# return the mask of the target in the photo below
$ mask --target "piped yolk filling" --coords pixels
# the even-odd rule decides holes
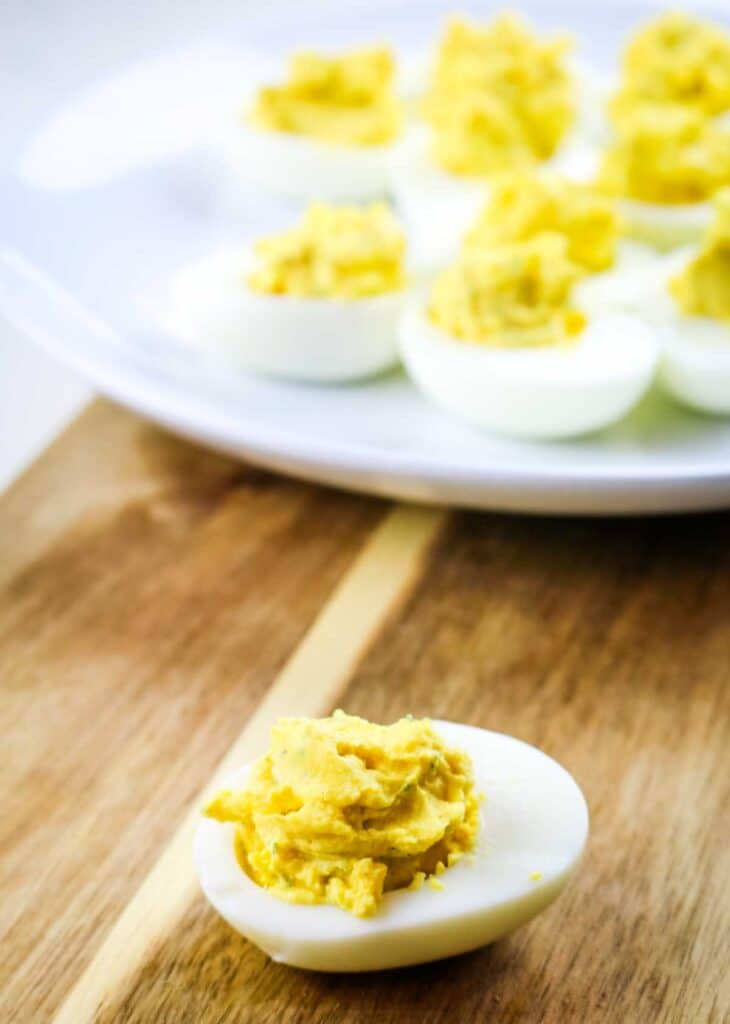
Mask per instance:
[[[474,846],[479,826],[479,799],[475,792],[470,757],[445,745],[428,720],[403,719],[389,726],[377,725],[337,711],[327,719],[283,719],[272,729],[271,750],[255,764],[244,789],[219,793],[206,808],[207,816],[236,825],[236,853],[241,866],[255,883],[286,902],[309,904],[330,903],[360,916],[373,915],[386,892],[420,885],[426,877],[440,874]]]
[[[578,267],[568,259],[566,238],[553,234],[545,234],[527,241],[480,249],[466,250],[452,267],[443,272],[435,281],[427,311],[431,322],[454,338],[499,348],[536,348],[566,344],[575,340],[585,325],[585,316],[570,304],[571,288],[579,276]]]
[[[704,201],[730,182],[730,132],[714,125],[697,111],[678,105],[643,105],[622,121],[615,143],[606,153],[599,177],[600,184],[613,194],[659,204],[678,204]]]
[[[717,215],[698,254],[681,273],[670,281],[670,291],[682,312],[686,314],[704,316],[730,323],[730,189],[725,189],[716,196]]]
[[[255,124],[267,130],[302,135],[328,143],[355,146],[376,146],[389,143],[399,134],[402,124],[402,112],[393,92],[394,63],[390,51],[384,48],[360,49],[337,57],[327,57],[312,53],[298,53],[291,59],[288,80],[283,84],[264,87],[259,92],[250,116]]]
[[[256,266],[246,281],[251,289],[262,294],[323,298],[358,299],[399,290],[405,283],[404,263],[405,239],[402,231],[385,204],[374,204],[368,207],[332,207],[321,204],[314,204],[308,208],[299,224],[288,230],[259,240],[255,248]]]
[[[559,234],[566,238],[568,258],[582,270],[589,273],[605,270],[614,264],[620,232],[620,220],[612,200],[591,187],[529,172],[506,175],[494,183],[489,200],[480,217],[465,239],[465,249],[478,249],[531,239],[546,233]]]
[[[709,118],[730,109],[730,33],[711,23],[677,12],[668,12],[641,29],[627,47],[623,59],[621,88],[610,104],[611,116],[619,124],[638,107],[646,103],[680,104],[690,106]]]
[[[574,118],[573,87],[564,63],[569,41],[564,38],[543,41],[533,34],[528,25],[515,15],[504,14],[483,28],[457,19],[450,23],[440,46],[424,111],[434,130],[434,157],[445,168],[455,173],[480,176],[504,167],[522,165],[549,157],[563,138]]]

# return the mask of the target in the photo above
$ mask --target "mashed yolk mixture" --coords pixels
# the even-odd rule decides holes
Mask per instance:
[[[255,247],[256,266],[246,282],[255,291],[267,294],[330,298],[356,299],[402,289],[405,282],[404,266],[405,240],[403,233],[387,207],[380,203],[365,208],[328,206],[315,204],[308,208],[299,224],[289,230],[261,239]]]
[[[403,719],[386,727],[338,711],[327,719],[283,719],[272,729],[271,750],[253,766],[249,781],[243,790],[220,792],[204,812],[219,821],[236,823],[236,852],[242,867],[254,882],[287,902],[310,904],[330,903],[362,917],[373,914],[386,891],[417,886],[428,876],[441,873],[474,845],[479,825],[479,799],[475,793],[470,759],[466,754],[446,747],[428,720]]]
[[[670,283],[670,290],[683,313],[704,316],[730,323],[730,188],[718,193],[716,198],[717,216],[697,257],[676,277]]]
[[[556,233],[566,237],[568,258],[587,272],[602,271],[614,264],[620,228],[620,222],[613,201],[589,186],[525,172],[503,177],[495,183],[489,201],[480,218],[465,239],[465,249],[482,248],[527,240],[546,233]]]
[[[560,235],[544,234],[530,240],[483,249],[467,249],[456,263],[439,276],[434,285],[428,310],[431,321],[450,335],[463,340],[507,348],[548,346],[568,342],[581,331],[585,323],[583,315],[569,304],[571,288],[579,275],[577,267],[567,258],[567,240]]]
[[[639,105],[647,103],[687,104],[707,116],[714,116],[730,108],[730,34],[713,24],[676,12],[667,12],[637,33],[625,52],[623,63],[623,85],[611,104],[611,113],[618,124]]]
[[[606,154],[599,178],[600,183],[614,194],[649,202],[664,204],[692,203],[705,200],[720,188],[730,183],[730,131],[715,126],[697,111],[678,105],[644,105],[634,111],[622,121],[616,141]]]
[[[291,60],[288,80],[282,85],[265,87],[260,90],[250,116],[254,123],[263,129],[298,134],[329,143],[360,146],[378,146],[392,141],[400,131],[402,115],[392,91],[394,64],[390,51],[384,48],[360,49],[338,57],[326,57],[311,53],[298,53]]]
[[[434,129],[434,156],[447,169],[460,174],[481,175],[509,165],[515,158],[520,162],[545,159],[553,154],[574,118],[573,88],[563,61],[569,44],[565,37],[541,42],[516,15],[504,14],[483,28],[457,19],[450,23],[440,46],[424,113]]]
[[[438,164],[452,173],[467,176],[488,176],[506,168],[531,166],[535,158],[521,125],[511,109],[498,97],[492,94],[474,91],[455,95],[443,108],[443,114],[431,118],[435,128],[432,144],[432,154]]]

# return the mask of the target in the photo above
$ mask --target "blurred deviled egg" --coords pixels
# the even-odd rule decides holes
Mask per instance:
[[[547,233],[528,240],[487,247],[466,248],[458,260],[435,280],[428,301],[410,304],[400,325],[401,355],[411,377],[423,393],[454,415],[479,427],[512,436],[530,438],[563,438],[598,430],[621,418],[647,390],[655,371],[659,350],[652,328],[635,315],[577,308],[570,295],[581,270],[568,257],[568,243],[564,235]]]
[[[700,411],[724,415],[730,415],[730,188],[716,196],[717,215],[700,247],[665,281],[667,302],[656,304],[657,322],[663,353],[659,376],[661,385],[679,401]]]
[[[272,731],[271,749],[255,763],[243,767],[208,804],[195,838],[195,862],[204,893],[223,918],[277,962],[320,971],[369,971],[425,962],[465,952],[500,938],[535,916],[559,895],[578,863],[588,834],[588,813],[580,788],[560,765],[533,747],[507,736],[466,725],[408,717],[389,725],[378,725],[340,711],[325,719],[281,719]]]
[[[388,207],[378,203],[365,208],[337,207],[313,204],[293,228],[260,240],[250,252],[221,252],[183,269],[173,283],[172,320],[178,331],[196,348],[221,355],[248,369],[295,380],[329,382],[353,380],[378,373],[397,362],[397,321],[404,302],[406,279],[404,266],[405,238]]]
[[[291,58],[286,82],[260,88],[233,128],[228,149],[231,164],[241,183],[296,198],[339,201],[381,197],[388,190],[392,147],[403,131],[403,110],[394,90],[394,61],[389,48],[373,46],[332,56],[300,51]]]
[[[710,200],[715,192],[730,183],[730,130],[717,125],[686,105],[655,105],[643,105],[621,121],[614,143],[607,150],[599,176],[600,185],[617,197],[631,236],[665,250],[697,240],[712,218]]]
[[[644,104],[682,105],[692,109],[705,118],[720,118],[730,110],[730,32],[721,26],[678,11],[668,11],[639,29],[629,42],[622,56],[620,85],[610,104],[611,119],[619,126],[625,118],[631,120],[635,111]]]
[[[425,123],[415,127],[395,150],[393,192],[410,231],[414,264],[428,271],[445,265],[455,256],[463,235],[484,204],[492,178],[501,172],[528,168],[555,159],[563,146],[568,145],[577,119],[576,89],[567,60],[570,41],[566,36],[541,39],[524,20],[513,14],[503,14],[485,26],[452,19],[440,42],[422,107]]]
[[[632,235],[665,250],[697,241],[711,219],[710,199],[716,190],[730,184],[730,33],[719,26],[678,12],[668,12],[641,28],[629,43],[623,55],[619,87],[608,106],[614,132],[598,176],[602,185],[619,197]]]

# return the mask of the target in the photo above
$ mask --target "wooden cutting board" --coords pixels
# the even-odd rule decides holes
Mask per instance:
[[[459,513],[404,507],[290,481],[199,450],[158,431],[110,404],[94,404],[0,501],[0,752],[4,797],[0,828],[0,1020],[22,1024],[288,1022],[500,1022],[722,1022],[730,1011],[727,983],[730,769],[730,515],[634,520],[557,520]],[[221,766],[240,763],[264,748],[270,724],[282,713],[321,715],[338,706],[383,722],[410,712],[468,722],[517,735],[561,760],[583,786],[592,814],[592,838],[580,874],[556,905],[510,939],[454,960],[380,975],[313,975],[274,964],[219,920],[199,895],[190,862],[190,834],[205,789]]]

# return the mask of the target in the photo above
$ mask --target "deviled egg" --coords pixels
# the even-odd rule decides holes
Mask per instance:
[[[699,249],[684,261],[684,265],[666,276],[664,281],[668,302],[657,304],[658,326],[663,352],[659,375],[660,384],[679,401],[700,411],[724,415],[730,415],[730,188],[716,196],[716,217]]]
[[[667,11],[641,28],[630,41],[623,55],[620,87],[610,103],[612,120],[619,125],[626,118],[631,119],[635,111],[644,104],[682,105],[691,108],[706,118],[718,118],[730,110],[730,32],[718,25],[679,11]]]
[[[427,302],[411,303],[400,324],[401,355],[411,377],[423,393],[454,415],[480,427],[513,436],[532,438],[562,438],[600,429],[621,418],[645,392],[655,372],[659,350],[652,328],[636,315],[579,309],[571,300],[571,290],[581,271],[568,257],[566,237],[556,234],[541,234],[527,241],[465,250],[457,262],[437,277]]]
[[[204,894],[225,920],[277,961],[302,968],[331,971],[366,971],[409,965],[458,954],[496,940],[526,922],[556,898],[578,864],[588,833],[588,814],[582,794],[571,776],[548,756],[516,739],[470,726],[407,718],[385,727],[339,712],[326,720],[284,719],[273,729],[271,750],[255,764],[243,767],[207,807],[195,838],[195,862]]]
[[[687,106],[662,104],[654,105],[642,104],[623,117],[617,128],[617,137],[606,152],[599,175],[599,184],[618,198],[631,235],[664,250],[697,240],[712,218],[710,199],[716,191],[730,183],[730,129],[710,121],[701,113]]]
[[[282,84],[262,87],[233,129],[228,149],[231,163],[241,182],[292,197],[338,201],[383,196],[389,185],[392,149],[403,128],[403,112],[394,90],[394,60],[388,48],[374,47],[328,56],[307,52],[295,54],[290,62],[288,79]]]
[[[485,27],[455,19],[448,25],[437,52],[430,83],[422,105],[426,123],[415,127],[395,150],[393,193],[409,228],[415,265],[427,270],[445,265],[455,256],[463,235],[485,202],[493,176],[503,171],[522,169],[553,160],[568,143],[578,115],[575,87],[567,61],[568,38],[542,39],[517,15],[503,14]]]
[[[314,203],[293,228],[260,240],[251,251],[218,253],[182,270],[174,282],[172,300],[174,329],[198,349],[226,356],[230,361],[259,372],[297,380],[330,382],[351,380],[377,374],[397,362],[397,322],[405,299],[406,277],[404,266],[405,238],[389,209],[380,203],[366,208],[332,207]]]

